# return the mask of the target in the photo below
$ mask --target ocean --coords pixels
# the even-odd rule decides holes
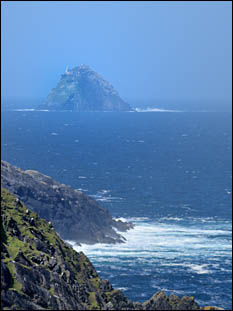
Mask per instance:
[[[22,169],[35,169],[93,197],[110,211],[114,217],[134,222],[135,228],[123,234],[127,240],[125,244],[107,245],[102,244],[75,246],[76,251],[84,251],[96,268],[101,277],[109,279],[115,288],[119,288],[133,301],[146,301],[157,291],[163,289],[168,295],[172,292],[180,296],[186,295],[193,296],[200,305],[214,305],[228,309],[232,309],[232,145],[232,113],[222,112],[202,112],[154,111],[114,113],[108,112],[86,112],[81,113],[63,112],[33,111],[2,111],[2,159]]]

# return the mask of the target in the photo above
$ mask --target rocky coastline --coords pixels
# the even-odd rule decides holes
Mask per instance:
[[[195,302],[194,297],[189,297],[185,296],[181,298],[173,294],[167,296],[164,291],[159,291],[147,301],[143,303],[133,302],[126,297],[120,290],[114,289],[108,280],[102,280],[89,260],[82,252],[78,253],[65,243],[56,232],[52,224],[42,219],[34,212],[30,209],[30,205],[25,206],[23,202],[13,195],[6,189],[2,188],[1,194],[1,305],[3,310],[223,310],[220,308],[207,306],[202,308]]]
[[[108,210],[99,204],[92,198],[77,190],[72,189],[72,187],[57,182],[50,177],[33,170],[28,170],[24,171],[11,165],[5,161],[1,161],[1,185],[14,194],[41,217],[48,221],[51,221],[56,231],[60,234],[61,238],[79,243],[91,244],[98,243],[124,243],[125,239],[119,232],[123,232],[134,227],[132,223],[124,222],[120,220],[114,220]]]

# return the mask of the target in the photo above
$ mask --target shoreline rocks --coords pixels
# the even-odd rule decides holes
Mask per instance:
[[[134,302],[130,300],[119,290],[114,289],[108,280],[102,280],[89,260],[82,252],[77,252],[67,245],[51,227],[45,220],[40,218],[36,213],[30,210],[30,205],[22,206],[17,205],[15,196],[5,189],[1,188],[1,193],[1,273],[1,305],[3,310],[114,310],[221,310],[221,308],[207,306],[202,308],[195,302],[194,298],[185,296],[181,298],[173,294],[169,296],[163,291],[159,291],[144,303]],[[34,220],[33,224],[29,223],[32,217]]]
[[[116,230],[123,232],[135,227],[132,223],[123,222],[119,220],[114,220],[108,210],[100,205],[93,199],[83,193],[68,186],[55,181],[50,177],[33,170],[28,170],[24,171],[11,165],[5,161],[1,161],[1,185],[17,196],[19,200],[26,204],[41,217],[51,222],[51,224],[64,240],[71,240],[78,243],[92,244],[99,243],[124,243],[125,239],[122,235],[116,232]],[[33,219],[29,220],[33,223]]]

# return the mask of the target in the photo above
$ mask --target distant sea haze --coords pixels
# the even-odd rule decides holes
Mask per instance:
[[[188,112],[178,107],[174,109],[165,106],[157,107],[149,106],[154,109],[171,110],[150,112],[141,106],[136,107],[147,113],[119,113],[87,112],[83,113],[32,111],[2,111],[2,159],[20,168],[37,170],[94,197],[101,204],[108,208],[114,217],[131,221],[136,224],[135,228],[124,234],[127,239],[126,244],[110,245],[83,245],[74,249],[84,251],[96,267],[101,277],[109,279],[115,288],[121,288],[128,297],[135,301],[144,301],[158,290],[163,289],[168,293],[173,292],[179,296],[194,296],[200,305],[214,305],[228,309],[232,309],[232,266],[231,262],[232,238],[231,232],[232,224],[232,120],[230,112]]]
[[[175,111],[199,111],[203,112],[205,111],[232,112],[232,101],[226,101],[222,100],[210,101],[205,100],[195,101],[189,99],[185,100],[180,100],[178,99],[173,101],[169,100],[151,99],[140,100],[128,99],[124,99],[133,109],[144,110],[151,111],[149,110],[158,111],[168,110]],[[45,100],[44,98],[36,99],[24,98],[26,99],[11,98],[13,99],[7,98],[2,98],[2,110],[10,110],[21,109],[19,110],[28,109],[33,109],[38,110],[38,108]],[[48,110],[47,108],[42,110]]]

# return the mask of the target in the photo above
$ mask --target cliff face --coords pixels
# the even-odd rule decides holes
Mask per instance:
[[[44,104],[39,107],[40,109],[59,110],[88,111],[130,111],[132,110],[128,104],[122,100],[117,92],[110,83],[105,80],[98,74],[88,66],[82,65],[69,70],[67,70],[62,76],[56,88],[52,89]]]
[[[2,221],[1,228],[1,284],[2,288],[1,301],[2,309],[19,310],[35,310],[39,309],[46,310],[66,310],[70,309],[75,310],[93,310],[97,309],[106,310],[199,310],[199,307],[192,297],[184,297],[181,299],[174,295],[167,296],[163,291],[159,292],[150,299],[144,303],[135,303],[131,301],[119,290],[114,290],[109,282],[100,278],[91,263],[82,252],[78,253],[65,243],[61,239],[56,233],[52,225],[43,220],[34,212],[25,207],[24,204],[6,190],[2,188],[1,195],[1,217]]]
[[[91,244],[96,243],[120,243],[124,242],[124,238],[120,234],[116,233],[115,228],[119,231],[125,231],[133,227],[133,224],[120,221],[115,221],[110,214],[107,209],[101,206],[93,199],[79,191],[75,190],[70,187],[55,181],[51,178],[36,171],[23,171],[15,167],[4,161],[1,161],[1,182],[2,186],[18,196],[26,204],[41,217],[53,223],[55,229],[61,236],[64,240],[72,240],[81,243]]]
[[[110,299],[114,292],[109,282],[101,280],[92,265],[84,254],[75,252],[72,248],[65,244],[56,233],[53,227],[35,213],[28,209],[6,190],[2,189],[1,195],[2,215],[2,302],[2,307],[8,307],[12,309],[60,309],[66,310],[71,309],[90,309],[104,306]]]

